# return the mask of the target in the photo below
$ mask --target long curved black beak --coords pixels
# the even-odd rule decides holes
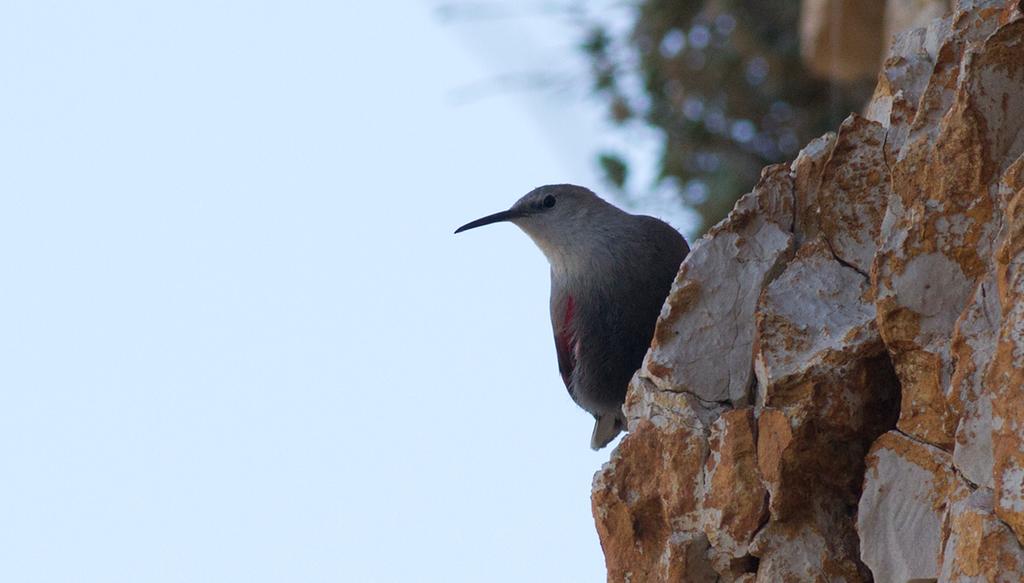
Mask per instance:
[[[455,234],[471,229],[498,222],[509,221],[522,216],[522,212],[511,210],[506,210],[480,218],[464,225],[455,230]]]

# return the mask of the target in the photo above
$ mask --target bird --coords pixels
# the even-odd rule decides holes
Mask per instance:
[[[550,266],[551,286],[549,308],[560,376],[573,401],[595,418],[590,447],[599,451],[627,427],[622,407],[630,380],[641,364],[653,337],[656,321],[680,266],[690,249],[683,236],[667,223],[650,216],[631,214],[610,204],[585,187],[569,184],[555,184],[537,187],[516,201],[509,209],[474,220],[456,229],[455,234],[499,222],[510,222],[526,233],[544,254]]]

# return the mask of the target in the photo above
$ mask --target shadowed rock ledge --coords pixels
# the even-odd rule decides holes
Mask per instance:
[[[1024,243],[1024,19],[1017,1],[963,0],[951,15],[897,36],[865,115],[850,116],[837,131],[809,143],[792,164],[765,168],[759,185],[695,246],[676,277],[644,364],[633,379],[626,405],[630,431],[594,479],[593,510],[611,581],[776,582],[839,581],[1024,581]]]

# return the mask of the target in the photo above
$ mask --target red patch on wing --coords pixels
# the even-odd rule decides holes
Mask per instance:
[[[572,345],[573,344],[572,329],[571,325],[574,317],[575,307],[574,297],[567,296],[565,314],[560,327],[557,331],[555,337],[559,368],[563,381],[568,388],[570,384],[571,375],[576,363],[575,352]]]

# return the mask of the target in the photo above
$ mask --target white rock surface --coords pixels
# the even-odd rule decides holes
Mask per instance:
[[[758,189],[742,198],[729,216],[694,246],[681,268],[662,312],[652,345],[645,361],[645,374],[662,390],[689,392],[704,401],[744,404],[749,402],[753,375],[751,357],[754,332],[754,313],[761,290],[770,277],[789,257],[793,242],[791,230],[792,198],[786,182],[764,181]]]
[[[892,583],[938,577],[946,495],[954,478],[949,455],[936,448],[923,444],[897,432],[890,432],[877,441],[868,456],[864,488],[857,515],[857,530],[860,537],[861,559],[870,569],[877,583]]]
[[[758,314],[760,324],[759,349],[755,356],[755,370],[758,380],[758,403],[765,403],[764,392],[769,386],[783,382],[788,377],[805,374],[813,368],[833,365],[831,358],[840,352],[859,353],[859,345],[879,341],[874,327],[875,313],[874,305],[866,300],[869,287],[865,277],[853,269],[842,265],[832,257],[827,244],[819,241],[803,245],[798,256],[788,264],[784,272],[765,288]]]

